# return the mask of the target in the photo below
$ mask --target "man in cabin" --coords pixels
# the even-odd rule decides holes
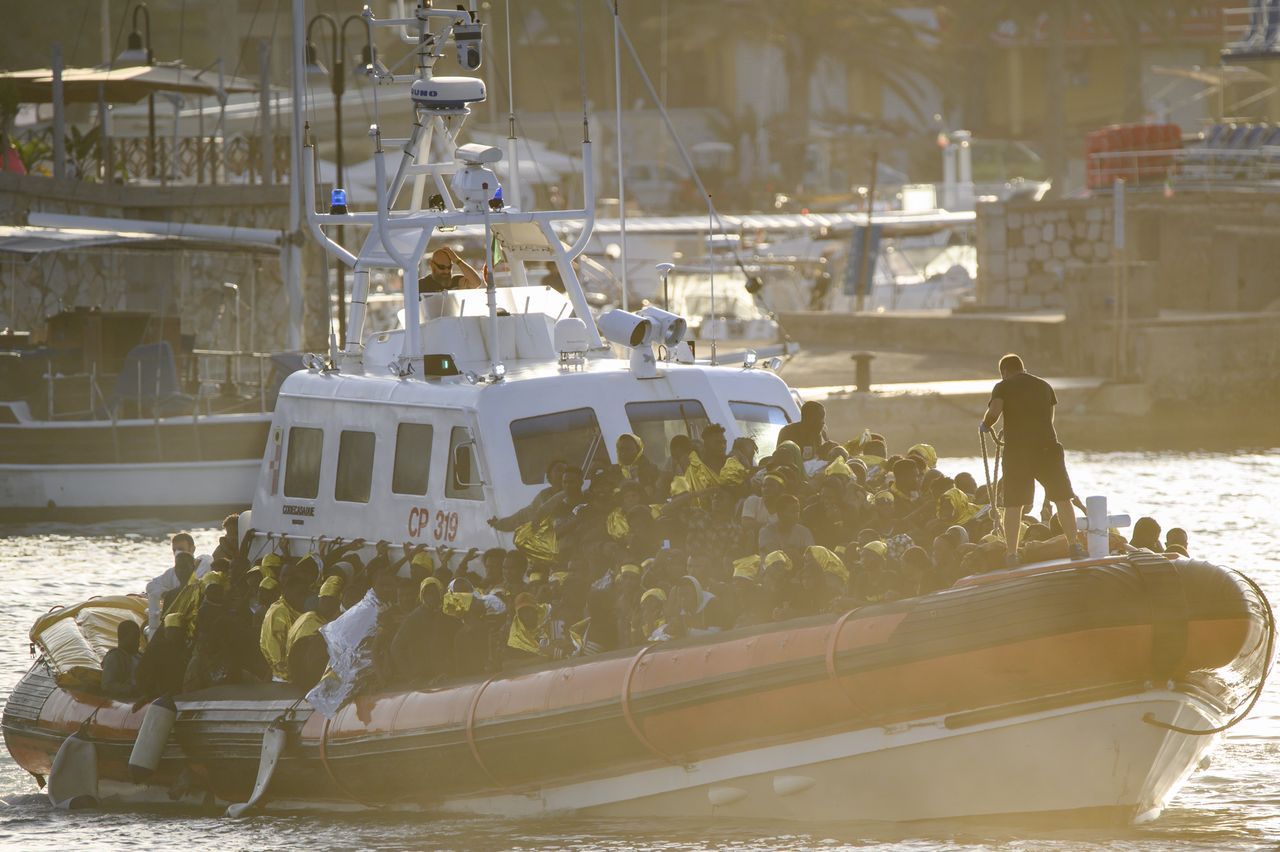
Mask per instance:
[[[1041,378],[1026,372],[1022,359],[1017,354],[1007,354],[998,362],[1002,379],[993,389],[987,410],[980,424],[980,432],[990,432],[996,421],[1004,417],[1004,469],[1002,499],[1008,560],[1016,562],[1021,522],[1026,507],[1033,504],[1035,482],[1039,481],[1045,489],[1047,498],[1055,504],[1060,525],[1070,547],[1071,558],[1081,558],[1084,554],[1077,540],[1076,520],[1072,503],[1073,491],[1065,465],[1064,450],[1057,438],[1054,426],[1054,408],[1058,402],[1052,387]]]
[[[443,247],[432,253],[429,262],[429,273],[418,280],[419,294],[438,293],[451,290],[474,288],[481,288],[485,285],[476,270],[451,248]],[[453,272],[455,265],[459,272]]]

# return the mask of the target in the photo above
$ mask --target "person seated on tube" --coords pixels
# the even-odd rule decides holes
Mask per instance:
[[[491,625],[491,620],[501,621],[501,616],[489,616],[482,600],[473,598],[472,604],[465,606],[460,615],[454,617],[461,622],[453,636],[452,649],[452,669],[455,676],[463,677],[479,675],[493,670],[492,659],[493,639],[496,632]]]
[[[140,649],[141,629],[137,622],[127,618],[117,625],[117,646],[107,651],[102,660],[102,691],[113,698],[129,698],[136,692],[136,674],[141,658]]]
[[[1145,516],[1138,519],[1133,525],[1133,533],[1128,544],[1135,549],[1146,549],[1156,553],[1162,553],[1164,549],[1160,542],[1161,527],[1157,521],[1150,517]]]
[[[188,631],[182,615],[173,613],[165,616],[161,629],[149,642],[139,661],[135,679],[138,698],[134,705],[135,711],[157,697],[176,694],[181,690],[190,654],[188,644]]]
[[[224,572],[216,570],[208,573],[204,579],[205,588],[199,608],[195,616],[196,628],[194,633],[193,652],[184,676],[183,691],[188,692],[226,683],[246,682],[252,680],[252,676],[242,671],[235,645],[236,631],[239,626],[228,600],[230,579]],[[214,564],[225,563],[223,559],[216,559]]]
[[[550,605],[538,602],[532,593],[526,591],[517,596],[511,621],[507,631],[507,640],[504,652],[504,665],[522,665],[534,661],[552,658],[554,652],[552,647],[547,623]]]
[[[426,577],[418,584],[416,608],[404,618],[391,641],[390,652],[394,682],[406,687],[422,687],[453,673],[452,658],[454,636],[461,624],[459,620],[445,614],[443,610],[445,587],[437,577]],[[468,593],[459,597],[470,597]]]
[[[289,630],[305,610],[306,599],[310,591],[308,575],[305,571],[287,574],[283,584],[281,596],[265,614],[259,636],[259,643],[262,654],[270,668],[273,682],[289,682],[288,661],[286,650]]]
[[[711,632],[714,628],[709,619],[708,607],[715,598],[713,594],[704,590],[697,578],[691,575],[685,575],[674,584],[669,595],[666,608],[669,635],[673,638],[682,638],[689,635],[699,635]]]
[[[291,682],[307,689],[315,685],[323,674],[328,662],[328,653],[325,641],[320,634],[320,628],[338,616],[345,581],[342,575],[334,574],[325,579],[320,588],[317,598],[317,610],[304,612],[294,623],[287,636],[286,651]]]
[[[184,551],[180,551],[175,554],[173,570],[177,580],[178,585],[164,592],[161,597],[160,611],[162,615],[169,612],[178,596],[191,584],[195,575],[196,563],[194,556]]]
[[[1176,553],[1184,557],[1189,557],[1188,549],[1188,537],[1186,531],[1180,527],[1170,528],[1166,536],[1165,551]]]

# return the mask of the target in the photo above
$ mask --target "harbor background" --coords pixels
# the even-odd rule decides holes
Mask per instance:
[[[1251,716],[1226,734],[1208,767],[1196,773],[1157,822],[1130,828],[972,821],[900,825],[608,820],[590,821],[562,818],[514,822],[396,814],[261,816],[239,821],[183,810],[64,812],[53,810],[30,778],[6,754],[0,755],[0,845],[25,850],[191,848],[250,849],[513,849],[620,850],[641,847],[669,850],[722,849],[896,849],[1095,850],[1273,849],[1280,844],[1280,792],[1275,785],[1280,754],[1280,682],[1271,681]],[[1181,526],[1188,530],[1192,555],[1248,571],[1275,602],[1280,600],[1280,524],[1275,511],[1275,484],[1280,478],[1280,450],[1233,452],[1068,452],[1071,474],[1080,494],[1108,494],[1115,509],[1156,517],[1164,527]],[[95,525],[0,526],[0,564],[7,590],[0,600],[0,694],[32,663],[25,636],[32,621],[50,606],[121,590],[140,591],[145,581],[169,565],[169,523],[142,522]],[[970,457],[943,458],[938,465],[950,474],[966,470],[981,476],[981,459]],[[193,528],[198,552],[207,552],[217,540],[215,528]]]
[[[1124,206],[1129,244],[1117,248],[1114,198],[1088,180],[1087,133],[1116,122],[1175,122],[1193,151],[1216,125],[1257,126],[1280,115],[1279,63],[1254,65],[1232,97],[1224,74],[1214,96],[1169,103],[1158,62],[1207,74],[1229,34],[1220,14],[1224,4],[1125,4],[1119,23],[1068,19],[1064,4],[1026,3],[1006,22],[967,2],[899,4],[936,42],[879,40],[875,27],[823,26],[832,3],[814,2],[811,16],[763,2],[752,7],[771,19],[718,13],[717,3],[623,2],[624,17],[681,133],[694,148],[722,211],[793,214],[806,234],[821,231],[808,214],[897,205],[901,184],[869,193],[868,176],[907,176],[974,214],[956,238],[974,250],[975,274],[960,305],[931,308],[787,310],[779,315],[781,334],[801,348],[780,370],[804,398],[824,401],[832,434],[847,439],[868,428],[885,433],[894,449],[929,440],[944,454],[944,471],[981,473],[976,428],[1003,352],[1018,351],[1059,389],[1058,425],[1080,495],[1107,494],[1116,508],[1189,530],[1193,554],[1247,571],[1280,601],[1280,450],[1280,242],[1280,175],[1265,147],[1230,153],[1226,170],[1172,171],[1132,187]],[[229,349],[243,325],[244,349],[266,353],[286,349],[294,307],[304,350],[325,351],[336,281],[317,248],[302,249],[300,304],[288,307],[277,250],[123,235],[109,246],[89,239],[33,248],[26,224],[33,213],[267,229],[288,234],[288,3],[197,4],[152,0],[156,53],[199,70],[222,58],[227,73],[260,82],[265,90],[234,101],[225,122],[213,97],[159,102],[161,168],[149,160],[146,100],[111,107],[111,146],[94,142],[95,105],[69,105],[73,141],[65,163],[37,150],[52,137],[52,111],[25,114],[19,137],[31,159],[30,175],[0,174],[0,329],[35,330],[51,313],[81,307],[181,315],[198,348]],[[1252,716],[1236,728],[1155,825],[1130,828],[957,823],[906,826],[459,820],[398,815],[260,817],[237,823],[187,811],[56,813],[6,754],[0,757],[0,844],[26,849],[107,848],[725,848],[1272,849],[1280,845],[1280,684],[1272,683]],[[123,589],[135,591],[168,565],[171,524],[156,522],[1,527],[0,696],[30,664],[26,630],[49,607]],[[516,93],[521,130],[542,157],[524,176],[541,202],[579,197],[571,170],[542,175],[572,161],[579,112],[576,34],[515,3]],[[133,4],[112,3],[99,49],[96,2],[77,0],[60,16],[31,3],[11,9],[2,54],[12,68],[45,67],[58,40],[68,67],[112,60],[125,46]],[[629,187],[633,214],[703,213],[635,73],[626,71],[622,125],[628,156],[654,175]],[[309,116],[322,160],[321,188],[335,183],[336,133],[344,136],[352,201],[367,205],[372,86],[353,77],[341,127],[325,80],[308,82]],[[1026,172],[1001,172],[981,193],[1022,189],[1021,181],[1053,180],[1048,198],[946,198],[939,146],[956,145],[960,127],[1008,152],[1028,146],[1040,154]],[[600,185],[616,195],[611,71],[587,78]],[[492,54],[484,68],[492,97],[471,122],[494,139],[506,137],[506,66]],[[589,67],[609,70],[608,22],[598,3],[586,2]],[[381,122],[400,126],[408,105],[385,97]],[[869,387],[858,388],[853,353],[872,355]],[[326,0],[308,8],[346,16],[359,6]],[[194,529],[201,553],[212,548],[214,528]],[[244,305],[229,309],[228,282],[243,288]],[[491,45],[505,35],[491,2]],[[1167,6],[1178,20],[1156,26]]]

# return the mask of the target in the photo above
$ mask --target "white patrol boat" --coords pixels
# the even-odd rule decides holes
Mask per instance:
[[[371,27],[395,27],[417,43],[417,77],[409,86],[416,118],[408,138],[390,139],[372,126],[378,193],[373,210],[347,210],[345,192],[334,190],[330,212],[317,212],[314,186],[307,180],[306,209],[311,233],[330,255],[353,270],[347,338],[326,357],[312,356],[281,387],[251,514],[259,549],[270,539],[356,538],[481,547],[510,543],[486,521],[519,510],[543,487],[547,465],[558,458],[587,470],[610,457],[617,437],[629,431],[644,438],[648,458],[662,465],[672,436],[718,422],[733,436],[748,435],[769,453],[780,428],[799,414],[786,384],[750,354],[728,367],[694,359],[684,319],[649,306],[633,314],[615,309],[595,320],[573,264],[591,236],[594,200],[590,144],[584,115],[584,206],[568,211],[521,210],[514,171],[504,193],[491,167],[503,152],[459,140],[470,105],[486,99],[480,78],[435,76],[433,68],[453,40],[464,68],[473,64],[469,51],[480,31],[474,13],[419,7],[412,17],[380,21],[364,11]],[[460,230],[483,231],[487,260],[484,288],[420,293],[424,257]],[[372,271],[397,272],[403,281],[403,328],[365,336],[365,306]],[[360,233],[358,250],[350,251],[329,236],[339,225]],[[495,284],[492,250],[498,248],[509,267],[505,287]],[[552,264],[564,291],[529,282]],[[306,147],[301,174],[313,175],[314,150]],[[581,227],[570,246],[558,234]],[[406,82],[384,73],[380,82]]]
[[[1109,556],[1105,505],[1089,525],[1093,557],[965,578],[949,589],[908,599],[389,691],[363,693],[335,708],[314,707],[293,684],[230,684],[182,694],[144,710],[100,690],[105,625],[144,617],[145,602],[130,596],[100,598],[42,615],[30,635],[42,655],[8,696],[0,724],[8,751],[59,803],[167,801],[178,785],[238,816],[259,808],[384,808],[521,817],[568,812],[599,817],[689,817],[904,821],[1013,814],[1140,821],[1155,817],[1223,733],[1246,716],[1262,692],[1274,653],[1274,618],[1259,588],[1244,577],[1207,563],[1147,553]],[[416,47],[420,78],[412,84],[418,118],[389,183],[384,140],[374,128],[379,185],[376,210],[317,213],[308,187],[310,229],[328,250],[355,270],[348,338],[284,382],[250,519],[259,553],[275,538],[353,537],[480,546],[500,541],[485,520],[527,504],[554,458],[590,469],[625,431],[639,433],[657,462],[672,436],[714,421],[770,450],[779,427],[798,412],[783,381],[753,364],[718,366],[694,360],[680,318],[648,308],[592,318],[572,265],[591,228],[590,146],[584,139],[585,203],[580,211],[524,212],[512,192],[499,204],[492,150],[457,144],[467,105],[485,96],[480,81],[431,75],[444,43],[454,40],[467,67],[479,64],[475,14],[418,7],[413,17],[368,23],[407,29]],[[496,288],[488,263],[483,290],[419,294],[418,266],[440,230],[483,227],[509,258],[511,286]],[[403,330],[362,336],[370,269],[398,269],[405,279]],[[528,284],[528,264],[554,263],[565,293]],[[365,228],[358,254],[331,241],[325,229],[338,223]],[[583,221],[573,245],[561,244],[553,225]],[[421,207],[429,180],[440,201]]]

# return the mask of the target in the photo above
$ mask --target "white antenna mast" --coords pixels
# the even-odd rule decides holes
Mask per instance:
[[[623,155],[623,131],[621,69],[619,0],[614,0],[613,16],[614,22],[615,93],[616,121],[616,146],[620,240],[621,281],[622,293],[622,310],[627,311],[629,307],[626,225],[626,202]]]
[[[521,210],[520,183],[518,178],[519,162],[517,157],[516,126],[514,107],[513,72],[513,56],[511,44],[511,0],[507,0],[505,11],[509,112],[508,122],[509,126],[507,144],[508,176],[508,191],[505,195],[511,206]]]

